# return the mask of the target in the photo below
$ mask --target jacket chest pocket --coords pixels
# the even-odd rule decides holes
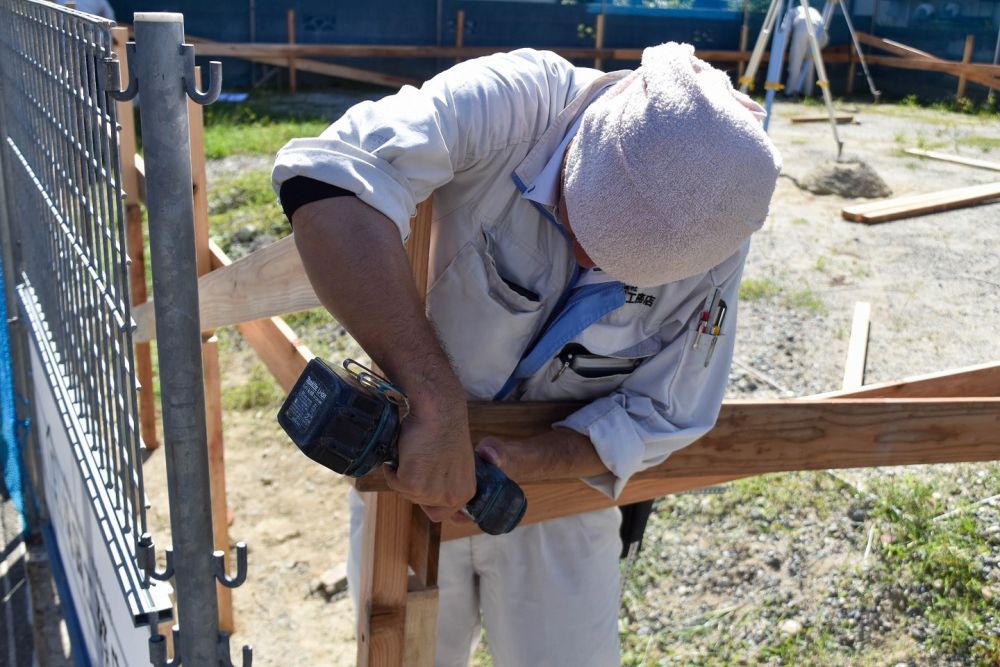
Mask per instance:
[[[502,276],[491,251],[471,241],[461,249],[431,287],[427,297],[428,312],[455,371],[469,396],[475,399],[491,399],[507,380],[544,317],[544,300],[531,291]]]

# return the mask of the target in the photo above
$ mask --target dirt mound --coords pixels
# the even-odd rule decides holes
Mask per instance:
[[[891,190],[882,179],[872,168],[862,161],[851,161],[835,162],[831,161],[819,165],[805,176],[799,186],[813,193],[822,195],[835,194],[850,198],[864,197],[869,198],[882,198],[892,194]]]

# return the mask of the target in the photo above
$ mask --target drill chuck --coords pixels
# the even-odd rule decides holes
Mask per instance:
[[[388,382],[349,359],[342,367],[332,367],[317,357],[309,362],[279,411],[278,422],[302,452],[315,461],[341,474],[359,478],[383,463],[396,467],[398,463],[397,443],[401,421],[400,406],[406,406],[405,396]],[[484,532],[498,536],[514,529],[524,515],[527,503],[521,488],[497,467],[475,456],[477,491],[465,510]]]

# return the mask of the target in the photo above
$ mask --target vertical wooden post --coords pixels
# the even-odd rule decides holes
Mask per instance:
[[[459,49],[464,46],[464,37],[465,13],[463,9],[458,9],[456,15],[456,22],[455,27],[456,31],[455,40],[455,47]],[[455,60],[456,65],[463,59],[457,56]]]
[[[295,10],[289,7],[286,14],[287,22],[287,39],[290,46],[296,44],[296,25]],[[288,62],[289,89],[292,94],[297,93],[297,77],[296,60],[294,56],[290,56]]]
[[[126,251],[131,261],[129,268],[130,295],[133,306],[146,302],[148,297],[146,285],[143,229],[138,180],[135,164],[136,146],[136,135],[133,105],[131,101],[116,103],[118,121],[121,127],[119,135],[121,175],[125,192],[126,234]],[[147,449],[152,450],[158,447],[156,424],[156,406],[154,392],[150,343],[137,343],[134,352],[137,378],[140,385],[138,392],[139,402],[140,434]],[[128,72],[128,58],[125,46],[128,40],[128,28],[118,27],[112,30],[115,52],[119,60],[121,72]]]
[[[605,32],[605,21],[606,15],[603,13],[599,13],[596,18],[595,31],[595,49],[603,49]],[[594,62],[594,68],[599,70],[603,69],[603,58],[595,57]]]
[[[215,548],[224,552],[228,572],[229,553],[228,512],[226,497],[223,430],[221,396],[221,375],[216,337],[210,332],[203,332],[203,344],[202,351],[204,374],[206,419],[212,503],[213,535]],[[211,271],[211,254],[209,248],[209,226],[204,141],[204,122],[202,106],[189,99],[188,106],[191,146],[192,184],[194,203],[196,255],[198,274],[203,275]],[[232,601],[232,590],[216,583],[219,602],[219,622],[221,630],[232,633],[235,629]],[[199,90],[201,86],[201,68],[196,68],[195,77]]]
[[[748,22],[749,16],[749,0],[744,0],[743,7],[743,20],[741,28],[739,46],[741,54],[741,58],[747,55],[747,50],[749,35],[749,26]],[[745,60],[741,59],[738,64],[737,81],[742,79],[747,63]]]
[[[437,568],[441,525],[431,523],[420,509],[393,492],[365,493],[364,546],[361,577],[357,664],[362,667],[433,667],[436,640],[437,598]],[[432,203],[428,200],[419,206],[412,228],[408,249],[414,279],[420,296],[426,295]],[[412,566],[415,582],[409,582],[408,571]]]
[[[846,94],[853,94],[857,65],[858,61],[855,53],[853,49],[849,49],[848,53],[849,59],[849,65],[846,86]]]
[[[974,48],[975,38],[974,34],[968,34],[966,39],[962,61],[963,65],[970,63]],[[967,80],[964,68],[960,76],[956,96],[957,98],[961,98],[965,96]]]

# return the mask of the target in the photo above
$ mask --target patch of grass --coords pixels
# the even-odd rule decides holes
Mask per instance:
[[[1000,149],[1000,137],[977,135],[971,135],[967,136],[956,138],[956,144],[978,148],[984,152],[989,152],[995,149]]]
[[[255,363],[246,380],[242,383],[224,388],[222,392],[222,401],[224,409],[245,411],[259,408],[277,406],[284,397],[284,393],[270,374],[260,363]]]
[[[881,479],[874,488],[876,501],[871,515],[884,525],[880,569],[893,589],[898,606],[910,617],[922,620],[927,643],[948,654],[970,658],[973,664],[997,664],[1000,660],[1000,637],[996,631],[1000,620],[995,603],[982,593],[989,583],[988,571],[982,563],[992,550],[982,534],[990,521],[980,519],[976,512],[968,511],[935,520],[949,509],[946,501],[954,490],[945,488],[940,482],[932,483],[910,475]],[[994,468],[991,480],[981,488],[995,488],[1000,481],[1000,476]]]
[[[814,265],[816,270],[822,272],[826,272],[829,268],[829,260],[825,255],[821,255],[816,258]]]
[[[785,305],[796,310],[806,311],[811,313],[820,315],[828,312],[826,307],[820,296],[808,288],[803,288],[794,291],[786,295],[782,300]]]
[[[212,235],[222,248],[235,259],[240,254],[231,252],[234,243],[247,244],[262,234],[268,234],[276,238],[286,236],[291,230],[271,186],[269,170],[248,171],[214,185],[209,195],[210,224]]]
[[[792,219],[791,224],[798,225],[804,225],[808,224],[808,220],[804,218],[800,217],[799,217]]]
[[[774,297],[780,295],[782,291],[779,285],[772,280],[767,278],[761,279],[744,279],[740,285],[739,295],[741,300],[759,300]]]
[[[235,105],[221,105],[205,107],[205,149],[207,158],[216,159],[233,155],[272,154],[293,138],[318,136],[329,124],[329,120],[291,115],[286,113],[274,114],[270,113],[258,103],[247,103]]]

